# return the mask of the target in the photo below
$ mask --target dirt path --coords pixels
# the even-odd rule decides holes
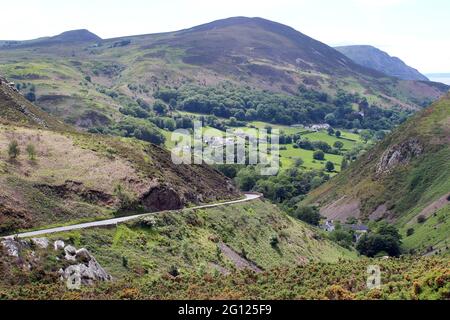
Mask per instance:
[[[233,262],[238,269],[250,269],[256,272],[262,272],[262,270],[252,262],[244,258],[231,248],[225,244],[221,242],[219,245],[219,247],[222,253]]]

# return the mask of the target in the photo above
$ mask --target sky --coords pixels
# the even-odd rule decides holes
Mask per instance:
[[[0,40],[23,40],[59,34],[64,31],[76,29],[88,29],[103,38],[171,31],[179,30],[215,20],[235,16],[261,17],[289,25],[297,30],[331,46],[359,44],[370,44],[400,58],[423,73],[450,72],[450,0],[253,0],[228,0],[224,1],[208,0],[84,0],[73,1],[51,0],[4,1],[0,14]]]

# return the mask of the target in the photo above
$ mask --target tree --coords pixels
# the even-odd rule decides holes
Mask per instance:
[[[32,102],[35,102],[36,100],[36,96],[34,92],[31,91],[29,92],[26,94],[25,93],[25,97],[28,101]]]
[[[29,160],[34,161],[36,158],[36,150],[34,145],[32,144],[28,144],[26,148],[26,149],[28,156]]]
[[[319,160],[321,161],[325,159],[325,153],[323,151],[319,150],[314,152],[313,157],[315,160]]]
[[[310,224],[318,226],[321,218],[319,211],[316,207],[310,206],[301,206],[294,212],[294,216],[298,219]]]
[[[10,160],[14,160],[15,159],[20,155],[20,148],[19,148],[17,140],[14,140],[10,142],[8,146],[8,153]]]
[[[328,130],[328,135],[332,136],[335,132],[333,128],[329,127],[331,128],[328,128],[327,132]]]
[[[362,254],[367,256],[372,257],[379,255],[384,252],[391,256],[398,256],[401,252],[400,248],[401,242],[401,236],[398,231],[394,226],[387,223],[382,223],[375,231],[375,233],[363,235],[357,244],[356,249]]]
[[[175,120],[174,120],[171,118],[165,118],[164,121],[164,128],[170,131],[174,131],[176,128],[176,124]]]
[[[335,141],[333,145],[335,148],[339,149],[339,150],[343,148],[344,145],[343,142],[339,141]]]
[[[341,135],[341,131],[338,130],[335,132],[335,136],[338,138],[340,138],[342,134]]]
[[[326,115],[324,119],[326,123],[328,123],[330,125],[335,125],[336,123],[336,118],[334,114],[332,113],[330,113]]]
[[[156,100],[153,106],[153,109],[156,113],[160,115],[164,115],[167,114],[168,110],[168,108],[164,102],[160,100]]]
[[[350,232],[345,230],[340,229],[338,230],[333,230],[329,235],[330,240],[331,240],[346,248],[350,248],[353,242],[353,236]]]
[[[335,170],[335,166],[334,165],[331,161],[327,161],[327,162],[325,166],[325,167],[328,172],[333,172]]]
[[[236,177],[236,181],[239,188],[244,191],[248,191],[252,190],[256,183],[258,179],[256,173],[254,169],[250,167],[248,167],[239,171]]]
[[[391,256],[398,256],[400,253],[400,244],[394,237],[390,236],[383,235],[377,234],[364,234],[360,239],[357,244],[356,248],[360,253],[369,257],[374,257],[379,253],[384,251]]]

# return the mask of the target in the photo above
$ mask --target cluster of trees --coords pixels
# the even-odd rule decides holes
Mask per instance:
[[[35,102],[36,100],[36,89],[34,84],[28,83],[18,83],[14,86],[16,86],[17,90],[21,91],[26,99],[30,101],[31,102]]]
[[[259,90],[255,90],[249,87],[237,87],[230,84],[225,84],[215,87],[205,87],[190,85],[186,85],[176,89],[172,88],[163,88],[156,92],[154,96],[175,108],[192,112],[207,114],[228,119],[232,117],[238,121],[252,121],[256,120],[280,124],[306,124],[326,122],[333,126],[351,129],[358,129],[365,128],[375,130],[382,130],[391,128],[405,119],[407,114],[398,111],[386,110],[368,104],[366,99],[357,94],[352,94],[339,90],[335,98],[323,93],[301,87],[295,95],[290,95]],[[358,106],[356,111],[354,105]]]
[[[401,236],[398,231],[395,227],[384,222],[380,224],[370,233],[363,235],[357,243],[356,248],[360,253],[369,257],[382,256],[386,255],[391,256],[396,256],[400,255],[401,251]]]
[[[298,160],[293,167],[279,172],[277,176],[260,176],[258,166],[249,166],[237,168],[232,165],[223,165],[217,168],[230,178],[234,178],[239,188],[244,191],[254,191],[263,193],[265,197],[277,203],[285,204],[287,208],[292,208],[311,190],[316,188],[324,182],[329,180],[330,176],[323,171],[305,171],[300,168],[302,162]]]
[[[160,145],[164,144],[165,138],[154,124],[148,121],[131,117],[126,117],[120,121],[110,125],[106,127],[96,127],[89,129],[89,132],[94,133],[114,135],[118,136],[127,137],[133,137],[137,139],[149,142]]]

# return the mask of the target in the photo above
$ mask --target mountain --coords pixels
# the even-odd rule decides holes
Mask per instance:
[[[369,45],[354,45],[350,46],[345,46],[335,47],[335,49],[362,66],[373,69],[388,75],[402,79],[407,80],[429,81],[428,78],[415,69],[405,64],[403,61],[396,57],[392,57],[387,53]]]
[[[73,30],[64,32],[56,36],[54,36],[48,39],[49,41],[54,42],[88,42],[101,41],[102,39],[98,36],[88,30],[84,29],[79,29],[81,30]]]
[[[450,95],[448,95],[422,111],[402,125],[378,145],[364,155],[349,168],[311,193],[305,201],[306,204],[315,204],[320,206],[322,214],[331,219],[338,219],[344,221],[350,216],[366,220],[376,220],[383,219],[394,223],[402,230],[404,237],[403,241],[406,249],[415,249],[422,253],[435,251],[448,252],[450,200]]]
[[[81,133],[50,116],[29,102],[5,79],[1,77],[0,86],[0,234],[11,233],[20,229],[27,229],[52,224],[58,224],[84,220],[92,220],[126,214],[130,211],[156,211],[168,209],[178,209],[190,204],[239,198],[240,194],[226,177],[207,165],[175,165],[172,161],[170,152],[158,146],[133,139],[118,138]],[[10,155],[12,141],[16,141],[19,151]]]
[[[90,127],[92,111],[113,122],[123,117],[121,107],[132,105],[139,99],[151,104],[155,101],[154,94],[162,88],[177,88],[194,85],[201,88],[211,88],[226,84],[256,92],[266,91],[295,97],[299,96],[299,88],[304,91],[305,98],[296,105],[320,109],[318,103],[326,104],[326,111],[318,111],[315,122],[323,122],[325,115],[335,107],[333,102],[341,91],[363,97],[372,105],[391,110],[417,110],[437,99],[450,89],[446,85],[430,82],[402,80],[359,65],[336,50],[287,26],[260,18],[235,17],[216,21],[192,28],[174,32],[134,36],[87,42],[35,42],[32,46],[16,45],[0,46],[0,72],[21,85],[30,83],[35,86],[36,104],[51,114],[61,117],[67,122],[82,127]],[[254,106],[259,101],[251,101]]]
[[[54,44],[80,43],[93,42],[98,42],[102,40],[101,38],[88,30],[84,29],[77,30],[73,30],[67,31],[55,36],[47,37],[43,37],[36,39],[21,41],[0,41],[0,47],[9,48],[21,47],[34,46],[42,46]]]

